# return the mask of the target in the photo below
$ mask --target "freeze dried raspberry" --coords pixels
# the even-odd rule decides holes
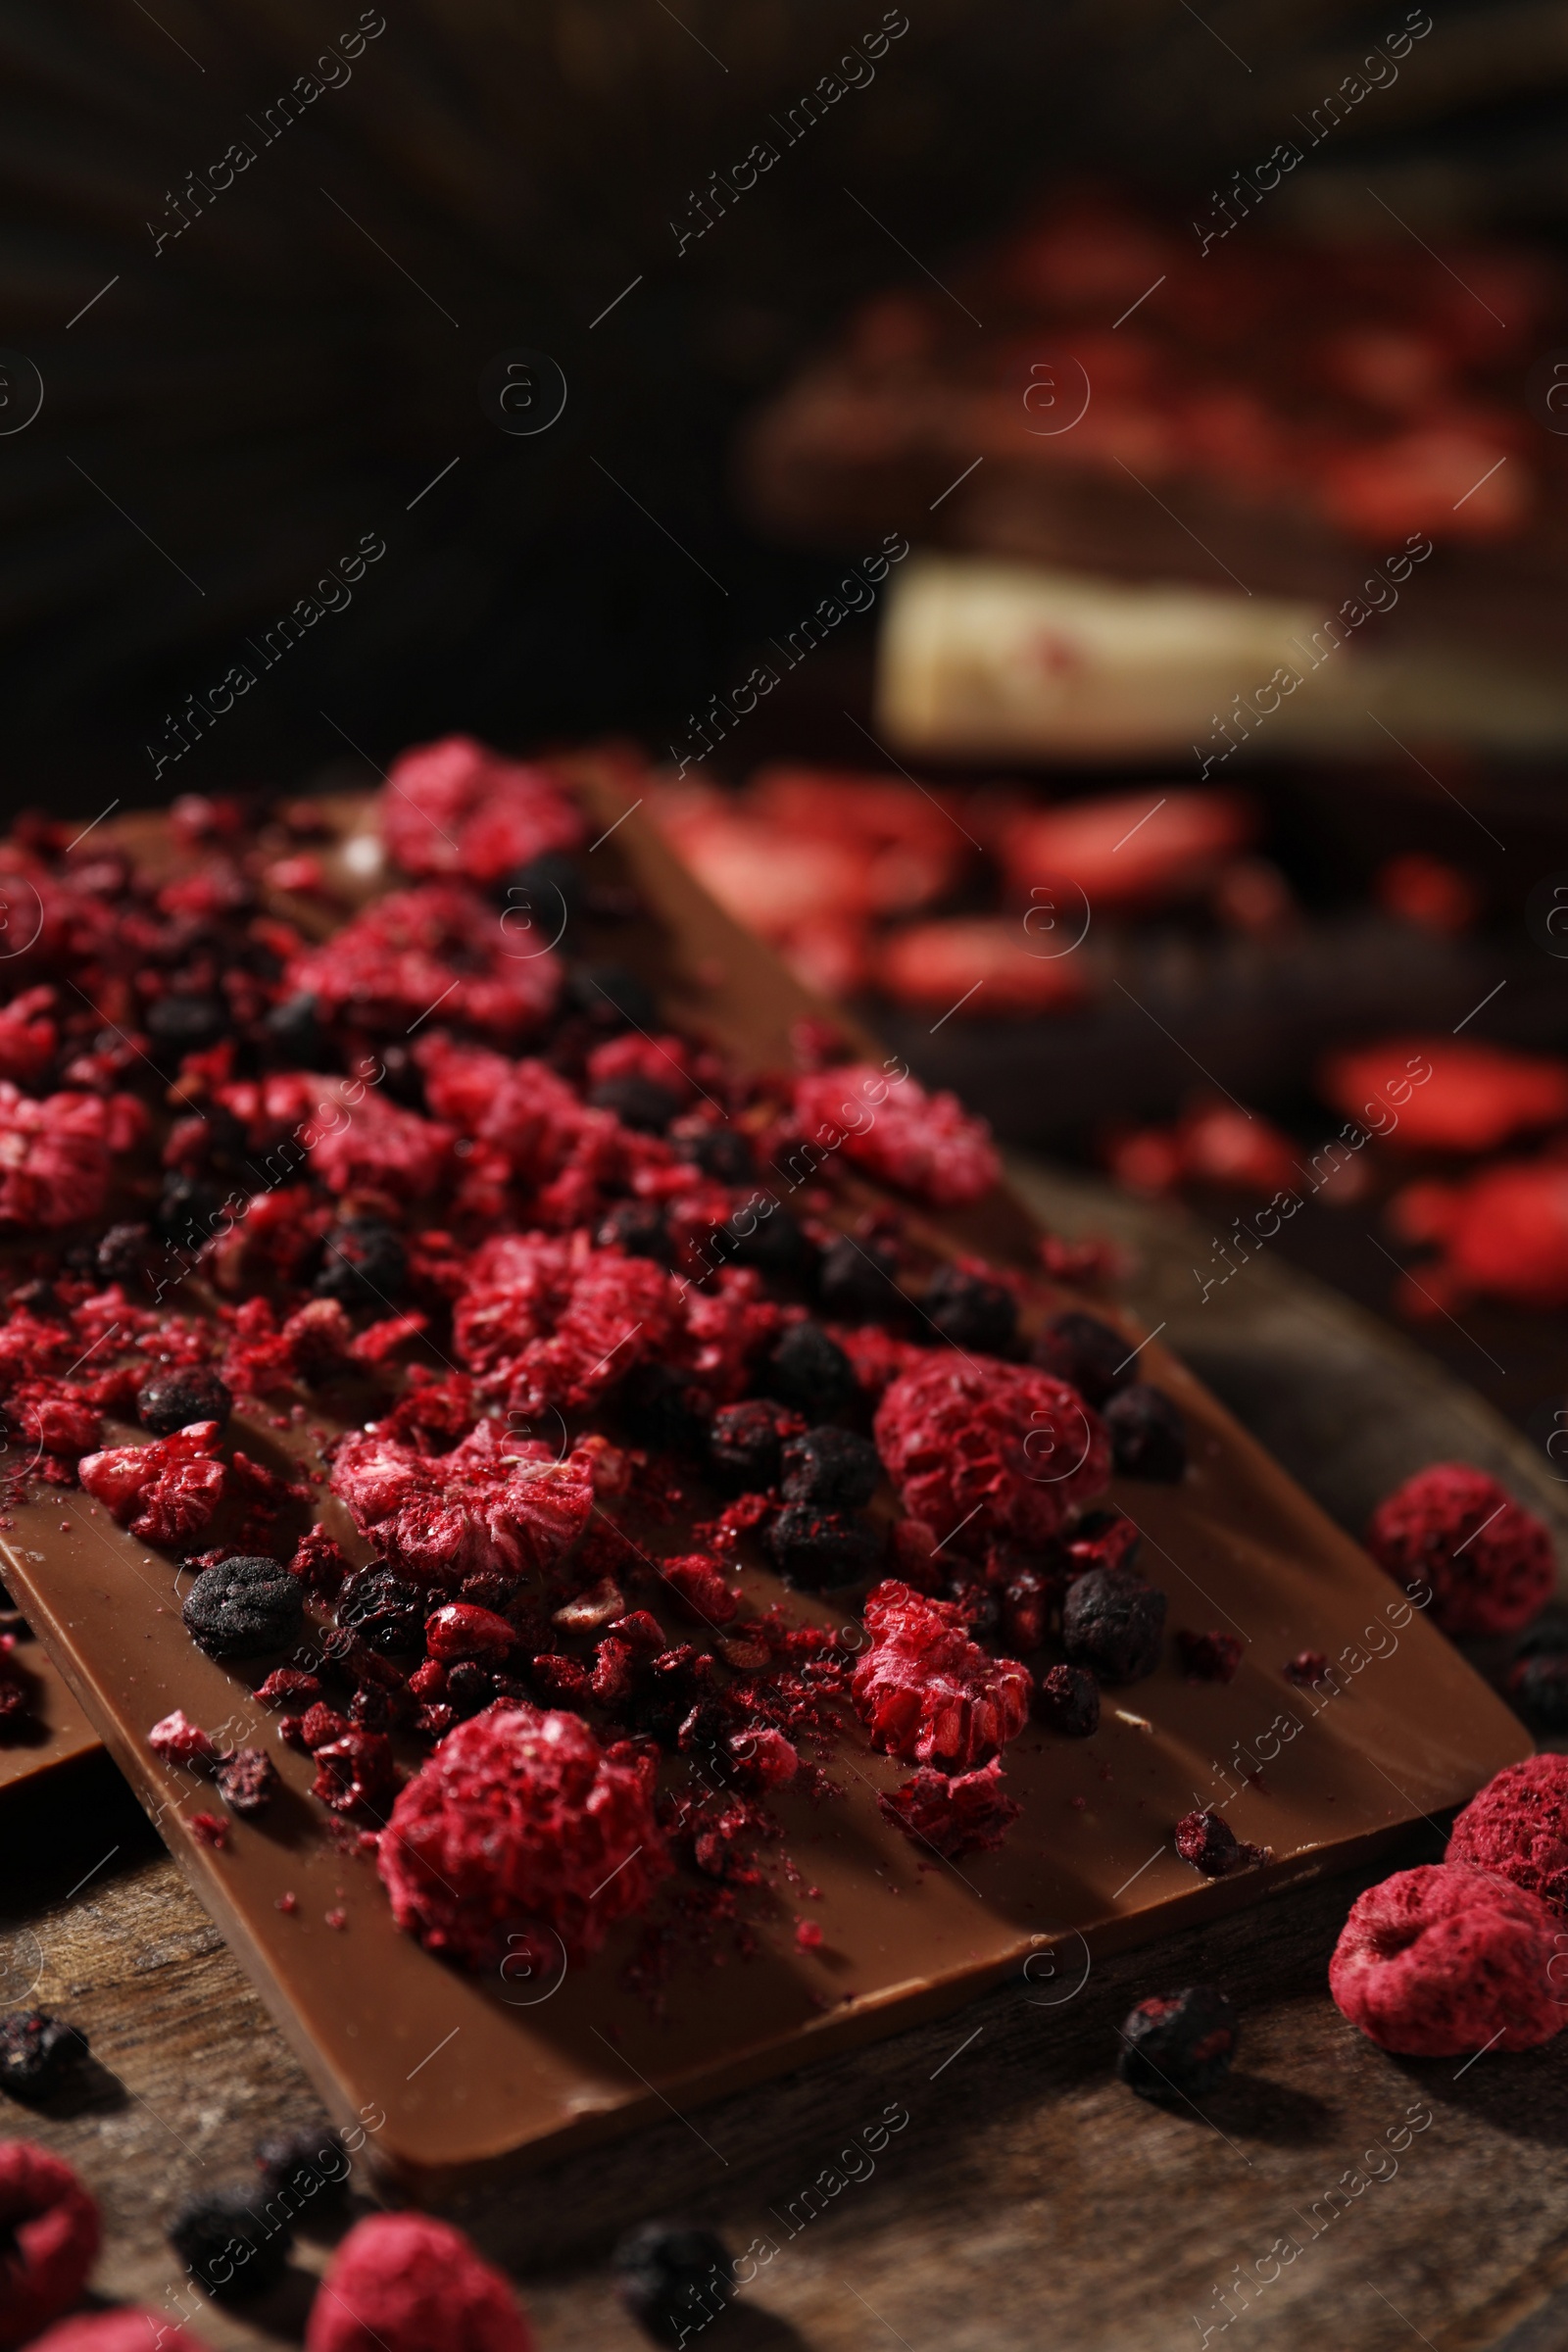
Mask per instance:
[[[7,2251],[0,2255],[0,2347],[5,2352],[26,2343],[77,2301],[85,2286],[100,2241],[97,2207],[70,2168],[46,2149],[21,2139],[0,2142],[0,2247]]]
[[[434,883],[386,896],[368,906],[324,943],[294,957],[284,973],[283,986],[314,998],[322,1019],[344,1018],[363,1030],[400,1040],[439,1005],[442,1020],[477,1033],[499,1047],[514,1045],[537,1030],[555,1009],[563,969],[552,953],[521,959],[511,955],[494,910],[470,892],[450,884]],[[374,1098],[366,1091],[352,1116]]]
[[[1100,1689],[1091,1673],[1075,1665],[1054,1665],[1040,1680],[1035,1699],[1037,1715],[1054,1729],[1070,1738],[1090,1738],[1099,1730],[1101,1711]]]
[[[926,1599],[904,1585],[886,1581],[869,1594],[861,1611],[872,1644],[856,1666],[851,1686],[855,1703],[875,1746],[922,1764],[944,1762],[967,1769],[981,1763],[1018,1735],[1028,1716],[1033,1678],[1018,1661],[994,1658],[966,1636],[956,1604]]]
[[[204,1770],[216,1763],[217,1751],[211,1737],[203,1728],[189,1720],[181,1710],[177,1709],[153,1726],[146,1739],[149,1748],[165,1760],[190,1770]]]
[[[962,1205],[980,1200],[998,1182],[1001,1166],[988,1124],[965,1113],[952,1093],[929,1094],[910,1076],[892,1080],[874,1064],[854,1064],[797,1078],[794,1109],[808,1143],[832,1151],[842,1150],[848,1160],[938,1206]]]
[[[898,1377],[930,1363],[930,1350],[901,1338],[874,1323],[859,1325],[838,1325],[829,1333],[850,1361],[860,1396],[875,1404]]]
[[[1102,1423],[1075,1391],[1036,1368],[961,1358],[946,1349],[891,1384],[873,1423],[877,1446],[906,1512],[930,1525],[941,1539],[961,1535],[961,1549],[979,1556],[992,1540],[1012,1538],[1027,1548],[1040,1548],[1057,1532],[1071,1507],[1094,1498],[1109,1482],[1109,1445]]]
[[[305,1620],[302,1587],[278,1561],[265,1555],[239,1555],[205,1569],[197,1576],[181,1608],[182,1621],[198,1646],[214,1659],[248,1656],[284,1648],[297,1640]]]
[[[1554,1554],[1550,1535],[1542,1521],[1514,1501],[1494,1479],[1468,1464],[1436,1463],[1414,1475],[1377,1506],[1368,1529],[1367,1545],[1377,1563],[1419,1599],[1430,1588],[1433,1618],[1446,1633],[1460,1637],[1517,1631],[1542,1609],[1554,1585]]]
[[[311,1794],[336,1812],[368,1811],[380,1821],[397,1793],[397,1772],[391,1744],[385,1734],[353,1726],[337,1740],[315,1747],[313,1753],[318,1768]]]
[[[1245,1646],[1241,1637],[1211,1630],[1201,1633],[1178,1628],[1175,1639],[1183,1669],[1189,1680],[1228,1684],[1233,1680],[1239,1667]]]
[[[212,1367],[193,1363],[154,1374],[142,1384],[137,1396],[137,1418],[155,1437],[169,1437],[196,1422],[211,1422],[220,1429],[228,1420],[234,1403],[230,1390]]]
[[[263,1750],[242,1747],[225,1756],[218,1763],[215,1778],[219,1792],[230,1810],[244,1818],[252,1818],[267,1812],[281,1783],[271,1759]]]
[[[349,1561],[335,1541],[317,1522],[300,1542],[288,1563],[290,1573],[297,1577],[309,1592],[329,1599],[335,1597],[350,1567]]]
[[[742,1779],[763,1789],[784,1785],[795,1777],[800,1768],[800,1756],[794,1744],[776,1728],[765,1726],[731,1734],[728,1744]]]
[[[321,1702],[315,1702],[298,1718],[284,1718],[279,1727],[280,1737],[286,1736],[294,1725],[294,1736],[287,1742],[311,1753],[346,1736],[352,1727],[348,1719],[335,1709]]]
[[[1503,1768],[1470,1802],[1455,1819],[1446,1859],[1497,1873],[1546,1903],[1552,1909],[1568,1919],[1568,1757],[1547,1752]]]
[[[79,2314],[63,2321],[35,2340],[29,2352],[206,2352],[206,2346],[186,2328],[144,2308],[125,2305],[103,2311]]]
[[[1126,1570],[1096,1570],[1079,1578],[1069,1591],[1063,1606],[1063,1643],[1072,1662],[1093,1672],[1100,1681],[1113,1685],[1130,1683],[1153,1673],[1159,1661],[1167,1596]]]
[[[1119,2078],[1140,2096],[1155,2101],[1193,2099],[1216,2087],[1230,2071],[1239,2037],[1236,2011],[1227,1996],[1211,1985],[1196,1985],[1169,1996],[1152,1996],[1138,2004],[1123,2023],[1117,2070]]]
[[[451,1164],[452,1131],[443,1125],[368,1093],[343,1125],[331,1132],[313,1133],[309,1150],[312,1171],[335,1195],[370,1190],[409,1203],[426,1199],[441,1185]]]
[[[57,992],[50,986],[28,989],[0,1009],[0,1077],[30,1091],[40,1085],[49,1072],[58,1046],[58,1027],[50,1015],[58,1003]]]
[[[1165,1393],[1147,1383],[1135,1381],[1116,1391],[1103,1407],[1104,1426],[1110,1441],[1116,1475],[1163,1483],[1179,1483],[1185,1472],[1188,1459],[1184,1417]]]
[[[521,1707],[494,1709],[457,1728],[399,1794],[377,1861],[398,1924],[432,1948],[478,1970],[495,1967],[507,1950],[507,1935],[543,1922],[560,1936],[570,1960],[586,1960],[618,1920],[641,1912],[669,1865],[654,1811],[653,1767],[644,1760],[610,1757],[577,1715]]]
[[[8,1222],[26,1229],[50,1231],[102,1215],[108,1203],[116,1150],[126,1151],[137,1136],[125,1131],[127,1120],[100,1096],[64,1091],[36,1101],[8,1080],[0,1080],[0,1226]],[[143,1133],[146,1115],[133,1105]]]
[[[572,1088],[546,1062],[532,1058],[512,1059],[485,1049],[459,1045],[440,1033],[418,1046],[416,1057],[424,1076],[426,1099],[434,1115],[470,1137],[500,1148],[516,1176],[535,1186],[559,1174],[570,1153],[590,1136],[611,1140],[612,1121],[586,1108]]]
[[[1000,1792],[1001,1762],[1000,1755],[981,1768],[955,1777],[924,1767],[892,1793],[878,1794],[880,1812],[913,1839],[954,1860],[972,1853],[994,1850],[1022,1809],[1017,1801]]]
[[[1059,1542],[1059,1551],[1068,1581],[1093,1569],[1130,1568],[1142,1539],[1137,1524],[1124,1514],[1106,1508],[1085,1513]]]
[[[339,1448],[331,1472],[331,1491],[347,1503],[360,1530],[391,1552],[411,1578],[449,1589],[483,1569],[495,1568],[519,1577],[542,1569],[568,1550],[587,1525],[593,1502],[592,1458],[580,1449],[559,1462],[541,1441],[513,1441],[497,1422],[484,1419],[452,1452],[432,1457],[373,1433],[356,1434]]]
[[[743,1394],[750,1381],[752,1363],[778,1332],[782,1318],[780,1308],[763,1295],[760,1274],[750,1267],[724,1267],[709,1289],[689,1288],[679,1305],[683,1331],[674,1350],[680,1366],[714,1403],[727,1403]],[[824,1396],[816,1398],[816,1410],[831,1409]]]
[[[308,1703],[320,1699],[321,1686],[316,1675],[286,1667],[273,1670],[256,1690],[255,1695],[262,1704],[270,1708],[299,1705],[302,1701]]]
[[[213,1454],[220,1431],[216,1422],[201,1422],[144,1446],[113,1447],[85,1457],[78,1466],[81,1485],[141,1542],[169,1548],[187,1547],[212,1519],[227,1484],[226,1466]]]
[[[1445,1864],[1402,1871],[1360,1895],[1351,1909],[1329,1965],[1329,1989],[1342,2012],[1384,2049],[1412,2056],[1450,2056],[1493,2046],[1512,2051],[1535,2047],[1552,2037],[1568,2017],[1549,1972],[1557,1953],[1559,1919],[1538,1895],[1486,1870]]]
[[[213,1850],[222,1850],[227,1844],[229,1826],[226,1820],[204,1809],[191,1816],[188,1825],[189,1831],[198,1843]]]
[[[575,802],[548,768],[508,759],[466,735],[454,735],[405,751],[396,760],[378,803],[379,821],[390,854],[404,872],[416,875],[455,875],[484,883],[496,882],[550,853],[576,851],[587,837],[584,821]]]
[[[1208,1809],[1192,1811],[1177,1822],[1174,1838],[1177,1854],[1207,1878],[1217,1878],[1259,1863],[1267,1858],[1265,1848],[1239,1840],[1222,1815]]]
[[[587,1058],[586,1080],[590,1089],[632,1077],[658,1089],[674,1102],[670,1115],[692,1102],[697,1091],[692,1050],[681,1037],[667,1033],[655,1037],[635,1030],[596,1046]]]
[[[676,1326],[678,1297],[667,1272],[646,1260],[593,1249],[584,1234],[565,1239],[537,1233],[498,1236],[481,1248],[470,1265],[467,1286],[454,1310],[454,1338],[460,1358],[514,1407],[526,1411],[587,1404],[623,1378],[635,1364],[666,1353]]]
[[[410,2212],[372,2215],[359,2222],[338,2247],[311,2311],[305,2337],[306,2352],[427,2352],[438,2344],[443,2352],[532,2352],[535,2339],[506,2278],[481,2260],[471,2241],[454,2228],[430,2217]]]
[[[725,1580],[718,1561],[707,1553],[694,1554],[662,1560],[657,1564],[663,1583],[693,1616],[714,1628],[732,1622],[737,1612],[740,1598]]]
[[[1389,1134],[1400,1147],[1471,1153],[1491,1152],[1518,1133],[1559,1124],[1568,1112],[1568,1062],[1472,1039],[1421,1039],[1399,1038],[1330,1054],[1319,1070],[1319,1085],[1325,1099],[1354,1120],[1370,1109],[1370,1099],[1388,1090],[1392,1101],[1396,1095],[1390,1081],[1396,1078],[1405,1095]]]

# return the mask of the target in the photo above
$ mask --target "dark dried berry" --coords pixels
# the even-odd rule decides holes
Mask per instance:
[[[719,2317],[737,2292],[734,2263],[722,2241],[713,2231],[669,2221],[652,2221],[625,2235],[615,2247],[612,2259],[620,2298],[628,2312],[657,2343],[670,2348],[688,2344]]]
[[[659,1026],[659,1009],[652,992],[643,981],[620,965],[582,963],[570,970],[565,995],[568,1007],[584,1014],[595,1027],[611,1035],[629,1027],[650,1031]]]
[[[767,1534],[767,1547],[778,1571],[789,1584],[813,1592],[847,1584],[871,1575],[879,1564],[881,1549],[876,1534],[863,1519],[803,1503],[788,1505],[773,1522]]]
[[[223,1218],[227,1198],[220,1188],[205,1179],[172,1172],[165,1179],[154,1220],[160,1233],[182,1250],[196,1250],[214,1235]]]
[[[1079,1666],[1057,1664],[1040,1678],[1036,1699],[1036,1712],[1041,1720],[1069,1738],[1091,1738],[1099,1729],[1101,1710],[1100,1689],[1093,1676]]]
[[[186,1054],[208,1051],[229,1034],[232,1024],[228,1004],[219,996],[172,992],[158,999],[148,1009],[144,1024],[160,1066],[172,1070]]]
[[[1187,1447],[1184,1418],[1166,1394],[1148,1384],[1135,1381],[1108,1399],[1102,1415],[1111,1438],[1114,1468],[1118,1475],[1164,1483],[1177,1483],[1187,1468]]]
[[[122,1221],[110,1226],[99,1241],[94,1256],[97,1271],[105,1281],[130,1285],[149,1280],[152,1267],[163,1254],[148,1224]]]
[[[1225,1684],[1233,1680],[1240,1664],[1245,1644],[1240,1637],[1213,1630],[1202,1632],[1179,1629],[1175,1638],[1183,1670],[1189,1679]]]
[[[1008,1654],[1013,1656],[1040,1648],[1048,1633],[1057,1588],[1053,1579],[1032,1568],[1022,1568],[1012,1575],[1004,1587],[1002,1596],[1004,1643]]]
[[[1236,2052],[1239,2028],[1234,2006],[1217,1987],[1199,1984],[1169,1995],[1148,1998],[1132,2010],[1121,2028],[1122,2048],[1117,2067],[1119,2078],[1139,2095],[1152,2100],[1199,2097],[1217,2086],[1229,2072]]]
[[[691,1644],[681,1644],[661,1652],[650,1660],[629,1711],[634,1726],[668,1747],[677,1743],[679,1729],[696,1703],[710,1692],[714,1665],[710,1654],[698,1652]]]
[[[1038,1336],[1030,1352],[1033,1363],[1077,1388],[1089,1403],[1098,1407],[1132,1375],[1133,1348],[1124,1335],[1102,1320],[1077,1309],[1054,1316]]]
[[[755,1492],[776,1485],[782,1474],[782,1444],[801,1435],[801,1416],[770,1397],[760,1397],[718,1409],[708,1432],[709,1456],[716,1480],[734,1492]]]
[[[922,1303],[925,1316],[945,1338],[960,1348],[1003,1356],[1010,1351],[1017,1334],[1017,1304],[1011,1293],[1002,1285],[953,1264],[939,1267],[927,1287]]]
[[[11,1295],[13,1305],[24,1307],[32,1314],[44,1318],[58,1318],[64,1316],[65,1310],[53,1284],[46,1279],[39,1278],[19,1284]],[[134,1229],[145,1235],[146,1228]]]
[[[254,2155],[266,2198],[283,2197],[286,2210],[297,2212],[304,2203],[320,2212],[337,2210],[344,2203],[352,2163],[339,2132],[327,2124],[266,2135],[255,2144]]]
[[[403,1106],[422,1113],[427,1109],[423,1074],[407,1045],[382,1042],[377,1050],[383,1073],[380,1083],[389,1097]]]
[[[809,1282],[816,1262],[816,1249],[792,1213],[781,1205],[767,1206],[765,1195],[738,1209],[728,1222],[715,1230],[711,1247],[719,1260],[747,1266],[775,1281],[803,1284]]]
[[[311,993],[302,991],[292,995],[272,1007],[266,1017],[265,1026],[269,1038],[292,1059],[310,1068],[322,1056],[322,1038],[317,999]]]
[[[386,1656],[422,1650],[427,1603],[422,1592],[386,1566],[369,1566],[350,1576],[344,1583],[337,1605],[337,1624],[358,1636],[370,1649]]]
[[[1526,1721],[1541,1731],[1556,1734],[1568,1729],[1568,1652],[1539,1652],[1517,1659],[1508,1673],[1506,1687],[1511,1702]]]
[[[958,1574],[948,1580],[945,1597],[958,1609],[960,1622],[974,1639],[983,1641],[999,1632],[1003,1616],[1003,1606],[1000,1596],[982,1581],[972,1575]]]
[[[1084,1667],[1105,1684],[1127,1684],[1152,1674],[1158,1665],[1166,1607],[1166,1594],[1125,1570],[1094,1570],[1078,1579],[1068,1592],[1063,1607],[1063,1644],[1072,1663]]]
[[[462,1718],[477,1713],[497,1695],[497,1687],[494,1673],[473,1660],[462,1660],[447,1670],[447,1698]]]
[[[220,1758],[216,1767],[214,1777],[220,1793],[230,1810],[243,1817],[254,1817],[267,1811],[281,1784],[271,1758],[264,1750],[242,1747]]]
[[[1211,1809],[1189,1812],[1176,1825],[1174,1839],[1177,1854],[1205,1876],[1211,1878],[1225,1876],[1242,1865],[1251,1850],[1239,1841],[1224,1817]]]
[[[1283,1671],[1291,1682],[1298,1686],[1310,1686],[1328,1672],[1329,1660],[1326,1653],[1308,1648],[1303,1648],[1288,1661]]]
[[[44,2098],[51,2094],[71,2071],[89,2051],[85,2034],[41,2010],[0,2016],[0,2089],[22,2101]]]
[[[858,1383],[848,1356],[819,1325],[808,1319],[791,1327],[780,1340],[766,1362],[766,1391],[818,1421],[846,1410],[858,1397]]]
[[[594,1107],[610,1111],[625,1127],[652,1134],[662,1134],[680,1110],[679,1100],[671,1090],[634,1071],[603,1079],[591,1089],[588,1100]]]
[[[564,851],[545,851],[508,874],[504,893],[508,908],[500,920],[512,954],[530,954],[559,943],[566,922],[581,913],[585,893],[585,876],[575,858]]]
[[[691,1116],[674,1122],[668,1140],[678,1155],[720,1183],[740,1186],[754,1180],[757,1171],[755,1154],[749,1137],[728,1123]]]
[[[197,1576],[181,1611],[184,1624],[199,1647],[214,1658],[251,1655],[287,1647],[298,1639],[304,1619],[304,1594],[300,1583],[276,1560],[261,1555],[239,1555],[204,1570]]]
[[[220,2303],[243,2303],[259,2298],[280,2282],[287,2268],[293,2228],[287,2216],[268,2215],[260,2184],[220,2187],[187,2201],[167,2229],[171,2244],[201,2286]]]
[[[861,1240],[843,1234],[827,1246],[818,1268],[818,1294],[825,1308],[834,1318],[854,1325],[869,1321],[892,1322],[903,1318],[908,1304],[898,1285],[898,1253],[889,1244],[873,1239]]]
[[[346,1220],[330,1229],[324,1238],[322,1261],[314,1286],[318,1296],[337,1299],[343,1306],[387,1306],[402,1295],[408,1280],[407,1252],[397,1233],[381,1219],[361,1218]]]
[[[139,1390],[136,1408],[141,1425],[159,1437],[168,1437],[197,1421],[226,1423],[233,1408],[232,1391],[211,1366],[191,1365],[154,1374]]]
[[[695,1454],[705,1448],[711,1408],[703,1391],[677,1370],[658,1361],[635,1364],[619,1389],[619,1405],[628,1429],[636,1441],[657,1449]]]
[[[881,1462],[873,1443],[858,1434],[827,1424],[790,1439],[783,1447],[783,1497],[789,1503],[807,1502],[846,1510],[859,1509],[869,1502],[881,1478]]]
[[[669,1264],[671,1252],[671,1238],[663,1211],[656,1202],[629,1200],[615,1203],[601,1222],[595,1237],[598,1247],[617,1250],[624,1254]]]
[[[367,1684],[356,1690],[350,1701],[350,1721],[359,1728],[382,1732],[390,1731],[396,1719],[396,1711],[391,1693],[374,1685]]]

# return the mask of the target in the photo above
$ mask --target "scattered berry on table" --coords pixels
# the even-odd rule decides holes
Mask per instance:
[[[1452,1862],[1403,1871],[1365,1891],[1351,1908],[1329,1966],[1329,1988],[1342,2013],[1383,2048],[1409,2056],[1454,2056],[1484,2049],[1525,2050],[1550,2039],[1568,2019],[1561,1991],[1549,1972],[1557,1955],[1562,1921],[1536,1893],[1490,1871]]]
[[[650,2221],[623,2236],[612,2256],[618,2291],[627,2310],[657,2344],[674,2348],[690,2342],[724,2311],[736,2292],[735,2266],[721,2238],[707,2229],[671,2221]]]
[[[100,2244],[100,2227],[96,2205],[74,2172],[54,2153],[24,2139],[0,2139],[0,2247],[6,2248],[0,2270],[0,2352],[30,2342],[39,2332],[74,2305],[82,2293]]]
[[[179,2206],[166,2231],[172,2248],[204,2290],[220,2303],[239,2304],[260,2298],[280,2283],[287,2270],[293,2228],[286,2214],[270,2214],[261,2183],[220,2186],[200,2193]]]
[[[1445,1859],[1494,1872],[1542,1899],[1560,1916],[1568,1919],[1568,1757],[1547,1751],[1501,1769],[1456,1817]]]
[[[1464,1463],[1446,1461],[1417,1472],[1378,1505],[1368,1526],[1367,1544],[1374,1558],[1450,1635],[1460,1637],[1516,1632],[1537,1615],[1550,1595],[1555,1576],[1553,1544],[1545,1524],[1518,1503],[1489,1474]]]
[[[1155,2102],[1201,2098],[1227,2077],[1235,2057],[1239,2029],[1236,2012],[1229,1998],[1213,1985],[1198,1984],[1168,1995],[1146,1998],[1131,2011],[1121,2027],[1122,2046],[1116,2070],[1121,2081],[1141,2096]]]
[[[373,2215],[358,2223],[339,2245],[310,2311],[305,2337],[306,2352],[533,2352],[535,2339],[508,2279],[484,2260],[465,2233],[431,2216],[405,2212]]]
[[[34,2010],[0,2016],[0,2089],[21,2100],[48,2097],[88,2053],[88,2038],[76,2029],[42,2011]]]

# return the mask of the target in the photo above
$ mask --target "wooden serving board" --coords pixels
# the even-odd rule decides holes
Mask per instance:
[[[1171,1664],[1107,1702],[1097,1739],[1073,1744],[1034,1725],[1007,1751],[1004,1769],[1024,1811],[999,1853],[940,1865],[883,1820],[874,1801],[906,1769],[845,1740],[840,1802],[778,1804],[798,1878],[756,1904],[757,1958],[716,1967],[699,1953],[675,1965],[660,2011],[621,1982],[636,1934],[628,1927],[589,1966],[543,1978],[478,1981],[447,1969],[395,1930],[369,1857],[346,1850],[304,1792],[312,1767],[276,1747],[288,1794],[261,1824],[234,1823],[220,1853],[194,1842],[187,1823],[212,1797],[149,1754],[145,1731],[174,1705],[210,1725],[249,1706],[249,1683],[195,1651],[179,1623],[177,1577],[77,1494],[28,1505],[5,1542],[6,1577],[338,2119],[380,2114],[371,2160],[409,2193],[437,2199],[522,2156],[538,2162],[943,2012],[1023,1971],[1050,1994],[1070,1987],[1094,1955],[1201,1923],[1368,1855],[1412,1822],[1451,1807],[1531,1744],[1515,1718],[1352,1544],[1155,1340],[1143,1361],[1187,1414],[1194,1466],[1179,1489],[1114,1488],[1145,1533],[1144,1567],[1170,1596],[1170,1627],[1236,1629],[1249,1646],[1230,1686],[1187,1684]],[[815,1006],[762,946],[714,908],[663,846],[631,815],[605,848],[640,889],[649,916],[617,934],[617,953],[658,983],[666,1011],[758,1067],[786,1063],[791,1023]],[[1223,1803],[1237,1834],[1273,1849],[1267,1866],[1216,1884],[1200,1880],[1173,1852],[1174,1821],[1200,1802]],[[943,1222],[945,1243],[1028,1265],[1034,1228],[1013,1197]],[[1342,1661],[1343,1694],[1325,1702],[1294,1688],[1282,1668],[1303,1646]],[[362,807],[343,807],[342,869],[372,886],[377,863]],[[746,1599],[830,1617],[743,1559]],[[601,827],[628,806],[612,775],[584,772],[580,786]],[[803,1916],[822,1929],[819,1948],[800,1950],[793,1931]],[[270,1431],[246,1426],[246,1449],[264,1450]]]

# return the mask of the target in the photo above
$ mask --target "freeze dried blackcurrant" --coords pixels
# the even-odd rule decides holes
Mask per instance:
[[[228,1420],[234,1403],[231,1391],[212,1366],[188,1365],[154,1374],[142,1385],[137,1397],[137,1414],[141,1425],[159,1437],[168,1437],[196,1421],[217,1421],[220,1426]]]
[[[1152,1674],[1159,1662],[1166,1606],[1166,1594],[1125,1570],[1095,1570],[1075,1580],[1063,1603],[1062,1638],[1070,1661],[1092,1672],[1102,1683],[1127,1684]]]
[[[287,1647],[298,1639],[304,1616],[304,1588],[279,1561],[261,1555],[240,1555],[200,1572],[182,1607],[183,1622],[200,1648],[215,1658],[251,1655]]]
[[[881,1478],[881,1460],[873,1444],[863,1436],[827,1424],[787,1440],[783,1447],[782,1496],[788,1503],[810,1503],[843,1510],[858,1509],[869,1502]]]

